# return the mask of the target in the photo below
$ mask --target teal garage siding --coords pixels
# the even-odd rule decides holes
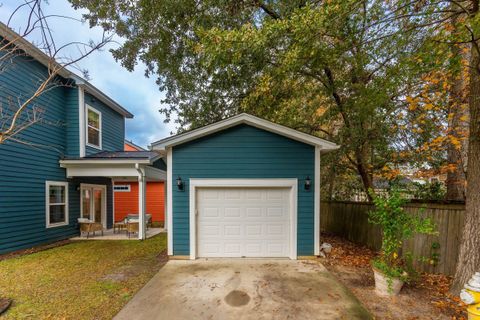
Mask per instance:
[[[45,110],[41,121],[31,126],[16,137],[29,144],[18,143],[12,140],[0,145],[0,253],[29,247],[39,244],[67,238],[77,234],[75,214],[79,215],[74,208],[70,208],[70,225],[56,228],[46,228],[45,208],[45,180],[67,181],[64,169],[60,168],[58,162],[67,152],[67,142],[70,138],[66,133],[74,114],[67,116],[70,104],[65,102],[74,97],[69,93],[76,88],[57,87],[50,90],[38,98],[30,107],[37,106]],[[4,107],[15,101],[17,97],[24,99],[28,98],[35,89],[35,85],[38,81],[37,75],[46,75],[46,68],[29,57],[18,56],[13,59],[13,65],[2,72],[0,76],[0,103]],[[70,183],[70,198],[76,192]]]
[[[89,155],[103,151],[122,151],[124,146],[125,128],[125,121],[124,117],[88,93],[85,93],[85,103],[91,106],[102,113],[102,150],[88,146],[86,146],[86,155]]]
[[[189,178],[298,178],[298,185],[297,256],[314,255],[314,180],[315,147],[296,141],[270,132],[246,125],[237,126],[178,146],[173,147],[172,160],[172,185],[173,251],[173,255],[189,255]],[[175,180],[180,176],[185,183],[184,191],[178,191]],[[308,175],[312,180],[310,191],[304,190],[304,180]]]

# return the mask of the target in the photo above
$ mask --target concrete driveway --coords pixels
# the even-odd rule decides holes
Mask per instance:
[[[169,261],[133,298],[114,319],[122,319],[243,319],[371,319],[369,314],[349,291],[342,285],[319,263],[311,261],[231,259],[180,261]]]

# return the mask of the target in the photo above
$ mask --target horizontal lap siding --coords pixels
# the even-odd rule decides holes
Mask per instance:
[[[298,178],[298,218],[297,255],[313,255],[314,245],[314,154],[314,147],[260,129],[245,125],[240,125],[223,131],[173,148],[173,174],[172,179],[173,221],[173,243],[174,255],[189,255],[189,186],[188,182],[190,178]],[[176,187],[176,180],[179,175],[185,183],[185,192],[178,191]],[[312,187],[311,191],[305,191],[303,185],[307,175],[312,179]]]
[[[75,115],[78,111],[78,106],[74,102],[76,88],[56,87],[45,93],[34,101],[30,108],[34,106],[42,108],[44,112],[41,120],[15,137],[31,144],[30,145],[9,141],[0,145],[0,253],[29,247],[43,243],[64,239],[77,234],[75,214],[79,212],[70,206],[70,225],[46,229],[45,196],[45,180],[67,181],[64,169],[59,167],[59,159],[66,154],[76,154],[77,146],[67,150],[67,140],[74,140],[75,136],[72,132],[78,121]],[[5,108],[11,101],[16,102],[18,98],[22,101],[31,96],[42,77],[46,76],[46,68],[29,58],[25,57],[15,57],[12,64],[0,74],[0,104]],[[70,202],[75,196],[76,191],[73,184],[69,183]]]
[[[115,222],[124,219],[129,214],[134,213],[138,213],[139,209],[138,204],[138,182],[116,182],[115,185],[131,185],[131,192],[115,192]],[[147,182],[146,205],[146,212],[152,215],[152,222],[164,222],[164,182]]]
[[[100,101],[89,94],[85,92],[85,103],[91,106],[102,113],[102,150],[86,146],[86,154],[89,155],[102,151],[122,151],[124,148],[125,124],[125,120],[123,116],[107,106]]]

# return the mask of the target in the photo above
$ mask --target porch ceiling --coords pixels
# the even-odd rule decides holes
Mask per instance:
[[[92,159],[85,159],[85,161],[79,160],[60,160],[60,167],[65,168],[66,172],[68,178],[77,177],[107,177],[124,180],[127,179],[137,179],[142,172],[147,181],[165,181],[167,177],[165,171],[156,168],[149,165],[149,162],[140,161],[136,162],[132,161],[126,161],[123,159],[119,159],[104,161],[99,160],[95,161],[88,161]]]

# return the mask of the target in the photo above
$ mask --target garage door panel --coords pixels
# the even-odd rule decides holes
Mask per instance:
[[[246,236],[248,239],[255,238],[260,238],[262,235],[263,234],[262,229],[262,225],[256,224],[252,225],[247,225],[245,226],[246,232],[245,231]]]
[[[209,218],[218,218],[220,216],[219,212],[219,208],[217,207],[206,207],[203,212],[204,216],[204,217]]]
[[[229,208],[225,208],[224,213],[224,217],[226,218],[230,217],[233,218],[237,218],[241,217],[241,208],[237,207],[227,207]]]
[[[262,193],[255,190],[246,190],[246,199],[249,200],[261,200],[262,198]]]
[[[238,238],[241,234],[241,232],[242,226],[238,225],[239,224],[236,224],[232,225],[225,225],[223,229],[225,238],[231,237],[235,237]]]
[[[267,208],[267,212],[266,213],[267,217],[284,217],[285,215],[285,208],[280,206],[276,207],[273,207]]]
[[[246,213],[246,218],[261,218],[262,216],[262,209],[257,207],[248,207],[245,209]]]
[[[289,188],[199,188],[197,192],[197,252],[199,257],[288,257],[290,249],[290,237]]]

